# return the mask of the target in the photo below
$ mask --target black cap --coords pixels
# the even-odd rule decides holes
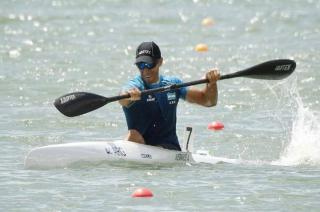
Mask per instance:
[[[155,59],[160,59],[161,57],[161,52],[159,47],[156,43],[152,42],[143,42],[137,47],[136,54],[136,60],[135,64],[142,62],[150,63],[154,63],[155,61]]]

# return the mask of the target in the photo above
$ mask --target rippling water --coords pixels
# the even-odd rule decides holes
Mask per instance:
[[[320,183],[319,84],[315,81],[319,78],[320,20],[320,2],[315,0],[301,1],[290,0],[238,1],[229,0],[205,1],[200,0],[186,1],[133,1],[35,0],[27,1],[5,0],[0,2],[0,95],[1,99],[0,110],[0,207],[1,211],[233,211],[319,211]],[[33,148],[50,144],[122,138],[126,131],[126,125],[120,106],[116,103],[111,103],[104,107],[81,117],[65,118],[51,105],[54,99],[63,94],[75,91],[88,91],[107,96],[117,95],[121,85],[138,73],[133,65],[136,46],[143,41],[155,40],[160,46],[165,60],[162,70],[164,74],[179,76],[185,81],[200,79],[209,68],[218,67],[222,74],[237,71],[268,60],[279,58],[289,58],[297,61],[297,71],[285,81],[267,81],[239,78],[219,82],[219,102],[216,108],[205,108],[180,102],[178,124],[179,136],[183,135],[185,126],[192,126],[195,130],[195,148],[208,150],[212,154],[222,157],[244,159],[249,163],[168,167],[136,166],[115,166],[103,164],[97,166],[83,165],[64,169],[48,170],[27,170],[23,168],[24,157]],[[149,187],[156,195],[150,199],[134,199],[129,196],[137,187]],[[214,132],[206,129],[209,122],[221,120],[225,125],[224,131]],[[209,51],[201,53],[193,50],[197,43],[206,43]],[[215,21],[212,26],[202,26],[200,21],[209,16]]]

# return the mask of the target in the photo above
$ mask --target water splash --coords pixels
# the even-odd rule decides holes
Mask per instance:
[[[291,140],[287,144],[284,149],[283,153],[280,155],[280,159],[271,163],[274,165],[297,166],[295,165],[320,165],[320,114],[304,106],[302,100],[299,95],[296,99],[298,104],[296,115],[293,123],[291,135]]]

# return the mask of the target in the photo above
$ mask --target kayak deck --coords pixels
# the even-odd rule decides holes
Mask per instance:
[[[114,162],[119,161],[132,162],[144,164],[170,164],[203,163],[215,164],[221,162],[231,163],[236,162],[232,159],[222,158],[211,156],[204,152],[196,153],[175,151],[153,146],[135,143],[130,141],[116,140],[118,141],[102,142],[81,142],[51,145],[32,149],[25,158],[25,168],[30,169],[39,169],[62,168],[70,166],[73,164],[82,162],[87,163]]]

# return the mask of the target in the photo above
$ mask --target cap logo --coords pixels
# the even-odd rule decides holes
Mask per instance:
[[[151,55],[151,51],[149,50],[142,50],[137,54],[140,55],[144,54]]]

